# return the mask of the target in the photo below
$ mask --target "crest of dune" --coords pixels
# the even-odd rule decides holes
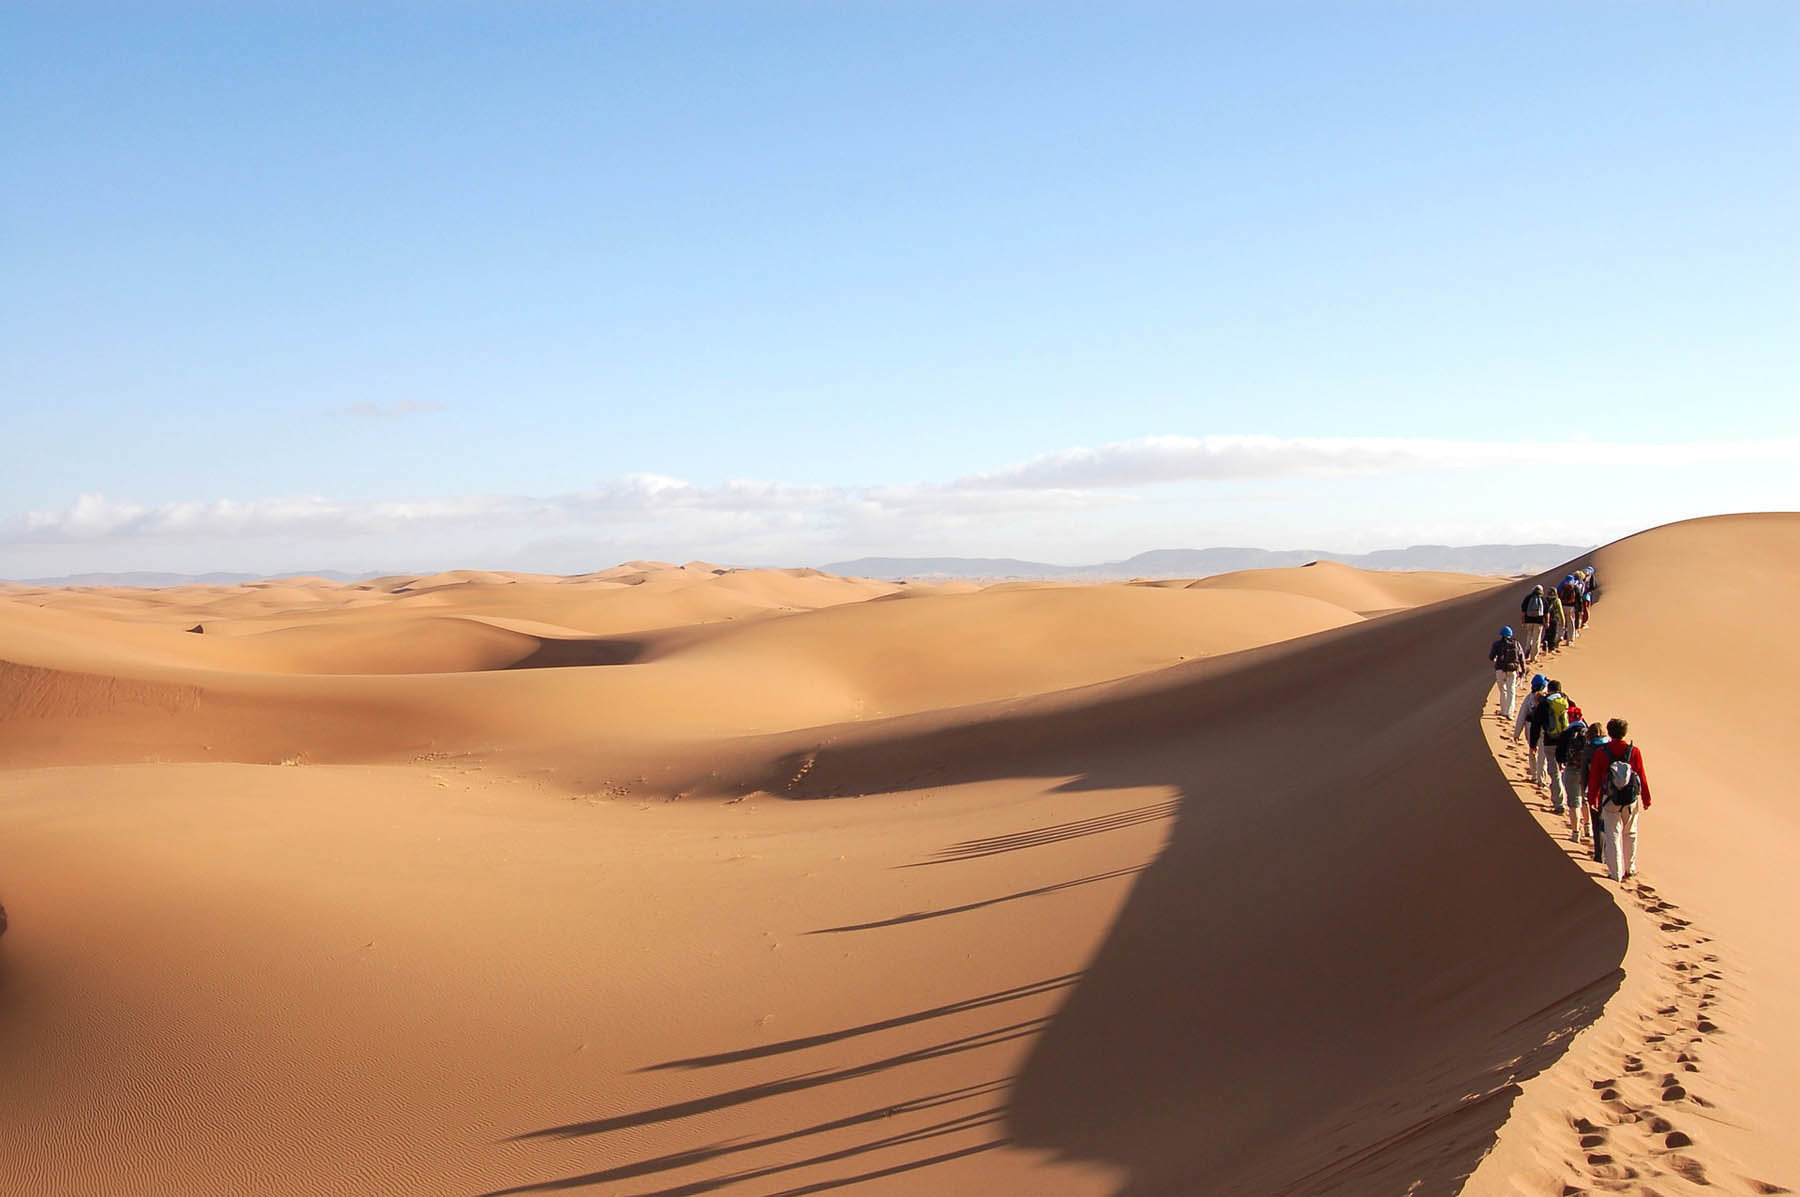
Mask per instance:
[[[636,562],[572,579],[455,571],[426,578],[148,591],[0,590],[0,893],[14,924],[0,944],[0,1188],[24,1193],[461,1192],[1510,1193],[1599,1191],[1571,1123],[1619,1046],[1654,1016],[1655,927],[1591,879],[1520,801],[1483,735],[1487,641],[1516,616],[1517,586],[1447,575],[1377,574],[1326,563],[1164,586],[904,585],[817,574]],[[1714,938],[1730,987],[1682,1126],[1710,1189],[1656,1140],[1654,1192],[1743,1191],[1800,1177],[1790,1126],[1800,1047],[1780,1009],[1794,989],[1794,805],[1737,732],[1746,720],[1786,712],[1795,652],[1777,620],[1800,587],[1800,516],[1762,516],[1675,524],[1597,551],[1605,592],[1589,634],[1557,666],[1587,711],[1628,715],[1655,782],[1644,868]],[[1701,668],[1669,668],[1705,631]]]

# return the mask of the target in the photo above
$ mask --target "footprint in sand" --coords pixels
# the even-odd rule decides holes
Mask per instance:
[[[1699,1185],[1709,1185],[1711,1181],[1707,1178],[1704,1166],[1690,1157],[1672,1155],[1665,1158],[1665,1163],[1674,1171],[1690,1182]]]

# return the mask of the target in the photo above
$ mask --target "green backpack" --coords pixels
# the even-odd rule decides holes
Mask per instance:
[[[1545,699],[1549,710],[1546,719],[1546,734],[1552,738],[1561,737],[1568,729],[1569,724],[1568,715],[1570,704],[1569,699],[1561,693],[1555,693]]]

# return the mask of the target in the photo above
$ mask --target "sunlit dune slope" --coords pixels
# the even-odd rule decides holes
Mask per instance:
[[[101,617],[88,610],[0,603],[0,656],[12,673],[0,686],[0,716],[41,719],[100,718],[107,729],[39,724],[35,757],[19,735],[12,738],[13,759],[47,760],[87,739],[113,759],[138,759],[153,746],[158,758],[384,760],[430,751],[493,751],[650,738],[666,740],[780,730],[993,700],[1078,686],[1353,623],[1358,617],[1338,607],[1293,595],[1159,591],[1120,586],[997,588],[973,594],[943,594],[806,573],[741,571],[694,575],[684,568],[646,576],[628,588],[454,580],[418,600],[400,583],[385,604],[206,623],[198,636],[163,611],[156,622]],[[580,627],[644,625],[649,629],[600,636]],[[447,676],[522,670],[531,676]]]
[[[1312,597],[1366,615],[1418,606],[1495,587],[1500,579],[1427,571],[1373,571],[1321,560],[1302,567],[1249,570],[1208,577],[1191,583],[1192,588],[1210,590],[1269,590]]]
[[[1023,590],[997,586],[977,594],[838,607],[791,618],[746,624],[673,653],[671,660],[709,663],[720,675],[758,679],[772,689],[846,685],[877,714],[895,714],[1067,688],[1159,668],[1190,657],[1213,656],[1357,622],[1357,617],[1339,608],[1293,596],[1181,595],[1112,586]]]
[[[1800,787],[1784,779],[1782,734],[1799,707],[1791,681],[1800,671],[1800,643],[1786,628],[1800,594],[1800,514],[1769,514],[1700,520],[1659,528],[1608,546],[1594,555],[1603,588],[1592,632],[1546,666],[1591,718],[1625,717],[1645,757],[1654,799],[1641,824],[1641,876],[1680,911],[1681,925],[1651,919],[1642,931],[1650,940],[1688,945],[1704,935],[1706,956],[1721,971],[1719,1003],[1708,1012],[1720,1031],[1707,1036],[1697,1072],[1681,1078],[1710,1108],[1679,1101],[1658,1112],[1696,1142],[1689,1154],[1710,1165],[1712,1186],[1689,1184],[1674,1174],[1650,1182],[1665,1194],[1758,1190],[1747,1178],[1794,1187],[1800,1175],[1800,1139],[1792,1131],[1800,1112],[1800,1023],[1792,1016],[1800,965],[1792,943],[1800,906]],[[1592,1103],[1591,1078],[1620,1067],[1621,1051],[1594,1061],[1595,1071],[1529,1096],[1554,1115]],[[1653,1031],[1674,1039],[1692,1026],[1662,1025],[1655,996],[1647,995],[1642,1008],[1620,1012],[1617,1038],[1629,1052]],[[1514,1166],[1554,1151],[1557,1140],[1522,1133],[1517,1150],[1496,1161],[1495,1191]]]

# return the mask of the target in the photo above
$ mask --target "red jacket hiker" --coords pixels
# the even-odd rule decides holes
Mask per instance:
[[[1589,806],[1596,810],[1601,808],[1609,771],[1614,762],[1628,759],[1640,783],[1643,807],[1647,810],[1651,805],[1651,794],[1641,754],[1635,745],[1624,742],[1629,751],[1628,756],[1620,754],[1616,750],[1621,742],[1614,740],[1601,745],[1595,751],[1590,765],[1586,788],[1586,796]]]

